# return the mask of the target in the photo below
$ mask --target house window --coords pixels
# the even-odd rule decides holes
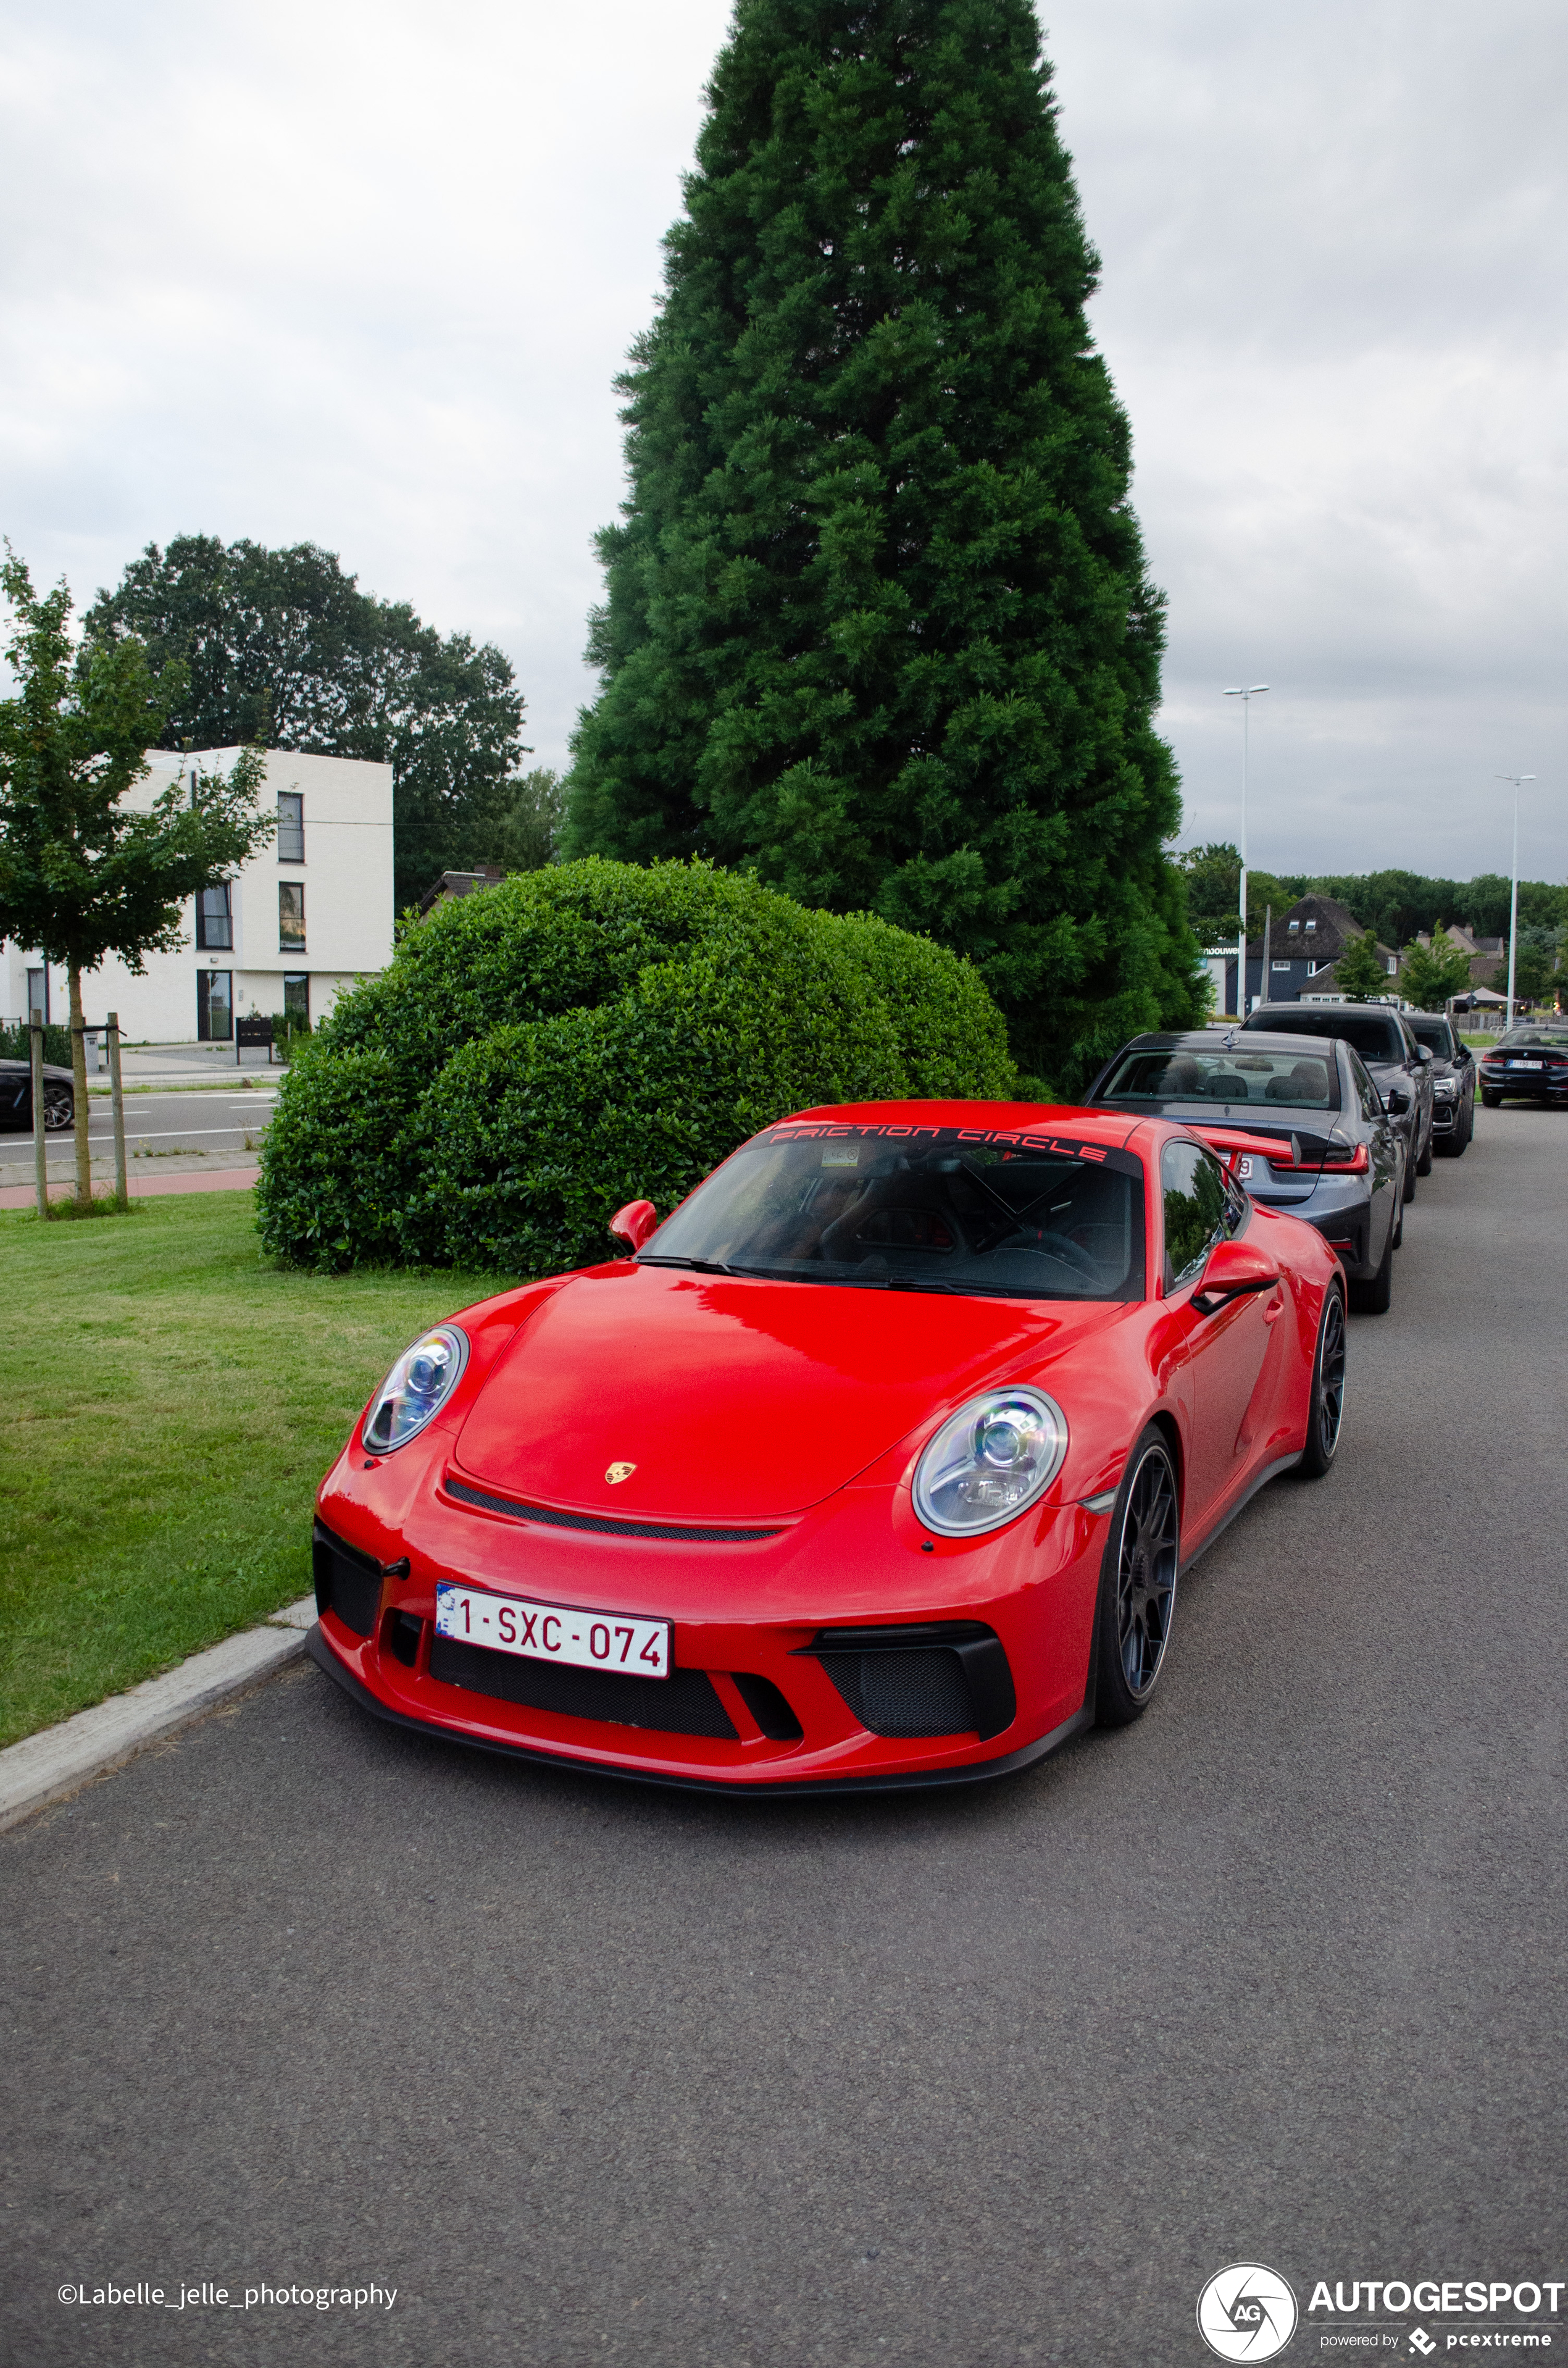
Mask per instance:
[[[302,864],[305,860],[301,792],[279,792],[278,796],[277,849],[278,861]]]
[[[199,970],[197,975],[198,997],[198,1040],[203,1042],[233,1041],[232,972],[225,970]]]
[[[224,882],[201,890],[197,898],[196,921],[196,942],[199,950],[232,950],[233,944],[231,883]]]
[[[1386,969],[1388,975],[1392,976],[1397,975],[1398,966],[1398,961],[1397,956],[1389,956],[1386,962]]]
[[[1301,922],[1299,918],[1291,918],[1288,924],[1288,936],[1294,936],[1299,935],[1301,928]]]
[[[1271,967],[1273,972],[1279,973],[1289,973],[1293,966],[1290,960],[1277,960],[1272,962]]]
[[[293,882],[280,882],[278,887],[279,951],[306,951],[304,897],[304,883]]]
[[[283,1008],[286,1014],[298,1020],[309,1024],[309,973],[288,973],[283,976]]]

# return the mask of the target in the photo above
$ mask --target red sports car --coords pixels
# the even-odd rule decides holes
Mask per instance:
[[[1166,1653],[1179,1576],[1257,1487],[1283,1470],[1326,1472],[1340,1434],[1346,1302],[1338,1263],[1312,1228],[1253,1205],[1210,1147],[1179,1124],[1082,1109],[965,1101],[819,1108],[765,1129],[710,1176],[662,1225],[644,1201],[614,1220],[628,1256],[501,1293],[434,1327],[399,1359],[320,1489],[314,1658],[368,1708],[401,1724],[491,1749],[621,1776],[745,1790],[887,1788],[990,1777],[1027,1765],[1087,1723],[1127,1724],[1147,1705]]]

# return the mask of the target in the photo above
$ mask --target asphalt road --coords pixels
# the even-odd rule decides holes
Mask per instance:
[[[132,1174],[157,1172],[158,1166],[196,1167],[203,1158],[218,1167],[248,1164],[272,1110],[281,1072],[275,1069],[269,1080],[263,1076],[255,1085],[182,1091],[127,1091],[124,1101],[127,1149]],[[108,1095],[90,1094],[89,1141],[95,1173],[113,1173],[112,1116]],[[29,1132],[0,1133],[0,1168],[6,1180],[31,1180],[35,1139]],[[67,1176],[74,1173],[74,1133],[69,1129],[45,1134],[50,1176]]]
[[[18,2362],[338,2362],[670,2368],[992,2368],[992,2362],[1180,2363],[1206,2359],[1193,2322],[1200,2285],[1230,2261],[1269,2264],[1307,2301],[1316,2280],[1568,2278],[1562,2039],[1568,2023],[1562,1761],[1568,1115],[1488,1112],[1465,1159],[1438,1165],[1410,1212],[1392,1315],[1353,1324],[1350,1414],[1339,1463],[1323,1485],[1276,1484],[1194,1571],[1158,1702],[1132,1731],[1086,1738],[1006,1785],[949,1796],[745,1805],[527,1770],[388,1731],[305,1667],[3,1841],[5,2228],[0,2353]],[[84,2307],[57,2301],[59,2285],[112,2281],[397,2288],[394,2306]],[[1284,2357],[1324,2359],[1320,2312]]]

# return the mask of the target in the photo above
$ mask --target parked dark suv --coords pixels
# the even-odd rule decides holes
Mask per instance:
[[[1467,1149],[1473,1133],[1477,1073],[1473,1053],[1459,1034],[1457,1025],[1441,1014],[1406,1013],[1405,1023],[1420,1045],[1432,1053],[1433,1147],[1437,1156],[1459,1156]]]
[[[1248,1031],[1331,1036],[1349,1043],[1364,1062],[1407,1148],[1405,1199],[1414,1199],[1416,1178],[1430,1174],[1433,1156],[1433,1111],[1432,1055],[1415,1041],[1404,1019],[1389,1006],[1345,1003],[1314,1005],[1285,1004],[1259,1007],[1244,1023]]]
[[[1233,1027],[1145,1035],[1131,1040],[1093,1081],[1085,1100],[1132,1113],[1156,1113],[1190,1128],[1209,1141],[1254,1201],[1312,1224],[1338,1255],[1346,1275],[1350,1307],[1364,1314],[1385,1313],[1391,1303],[1392,1255],[1403,1232],[1403,1142],[1362,1061],[1350,1047],[1312,1034],[1260,1038]]]

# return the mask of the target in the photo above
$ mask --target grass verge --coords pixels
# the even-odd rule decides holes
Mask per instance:
[[[12,1347],[7,1448],[0,1461],[0,1509],[7,1549],[0,1561],[0,1744],[7,1743],[164,1669],[309,1591],[312,1499],[356,1414],[398,1350],[429,1322],[500,1286],[494,1277],[392,1272],[312,1276],[264,1261],[256,1241],[250,1191],[141,1201],[123,1224],[40,1224],[32,1212],[0,1212],[0,1250]]]

